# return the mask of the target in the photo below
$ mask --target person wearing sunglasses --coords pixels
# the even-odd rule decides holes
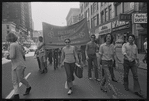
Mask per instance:
[[[96,35],[95,37],[94,33],[92,36],[91,34],[91,41],[86,44],[85,55],[86,53],[86,58],[88,62],[88,79],[92,79],[92,74],[91,70],[94,66],[94,69],[95,79],[96,81],[100,81],[98,76],[98,72],[97,68],[98,70],[97,65],[98,67],[97,62],[97,58],[96,54],[98,51],[98,46],[95,42]],[[93,63],[94,65],[93,67]]]
[[[73,82],[75,78],[74,77],[75,63],[79,63],[78,57],[76,51],[75,52],[75,47],[71,45],[70,44],[71,40],[69,39],[65,39],[64,41],[66,45],[66,46],[62,48],[61,61],[61,65],[59,66],[62,66],[63,61],[64,63],[65,70],[66,72],[67,80],[65,84],[69,89],[68,94],[69,96],[72,92],[72,90]]]

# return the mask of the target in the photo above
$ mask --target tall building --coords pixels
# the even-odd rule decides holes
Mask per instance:
[[[77,23],[79,20],[80,9],[78,8],[71,8],[66,18],[67,26]]]
[[[16,25],[16,30],[17,32],[21,32],[21,35],[26,38],[27,38],[28,33],[32,33],[33,29],[32,24],[32,18],[31,7],[31,3],[29,2],[3,2],[2,5],[2,21],[5,22],[14,22]]]

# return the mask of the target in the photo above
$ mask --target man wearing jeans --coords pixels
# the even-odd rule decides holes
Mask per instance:
[[[122,49],[122,53],[124,56],[124,65],[123,63],[124,69],[124,79],[123,77],[124,83],[124,87],[127,92],[129,90],[128,85],[129,84],[128,79],[129,69],[131,69],[133,75],[134,85],[134,90],[135,94],[141,97],[142,97],[140,85],[138,79],[137,67],[139,66],[139,59],[137,57],[138,52],[137,47],[134,43],[135,37],[134,35],[129,35],[128,38],[128,42],[124,44],[123,43]]]
[[[95,80],[99,81],[99,80],[98,77],[99,79],[98,75],[98,71],[97,68],[98,70],[97,65],[98,67],[97,62],[97,58],[96,53],[98,49],[98,47],[96,43],[95,42],[95,35],[91,35],[91,41],[86,44],[86,50],[85,48],[86,58],[88,62],[88,78],[91,79],[92,79],[92,72],[91,74],[92,65],[94,68]],[[94,67],[92,64],[93,61],[94,65]]]

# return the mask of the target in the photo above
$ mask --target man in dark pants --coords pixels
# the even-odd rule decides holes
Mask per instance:
[[[49,49],[48,58],[50,66],[51,64],[52,66],[52,49]]]
[[[57,67],[58,69],[58,56],[59,52],[58,48],[56,49],[54,49],[53,60],[54,58],[54,69],[55,71]]]
[[[85,55],[86,53],[86,58],[88,61],[88,78],[91,79],[92,79],[92,71],[91,73],[92,65],[92,61],[94,64],[93,69],[94,67],[95,80],[99,81],[98,73],[98,69],[97,65],[98,67],[97,63],[97,59],[96,52],[98,51],[98,47],[96,43],[95,42],[95,37],[96,39],[95,35],[91,35],[91,41],[86,44]]]
[[[137,56],[138,55],[138,51],[137,47],[134,43],[135,37],[134,35],[129,35],[127,40],[129,41],[127,43],[123,44],[122,49],[122,53],[124,57],[124,64],[123,62],[124,70],[124,79],[123,77],[124,83],[124,87],[127,92],[129,89],[128,87],[129,83],[128,77],[129,71],[130,68],[131,70],[133,75],[134,87],[134,93],[139,96],[142,97],[144,96],[142,95],[140,85],[138,80],[138,76],[137,69],[139,65],[139,60]]]

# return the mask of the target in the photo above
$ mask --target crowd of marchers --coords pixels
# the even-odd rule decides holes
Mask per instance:
[[[34,55],[37,60],[39,68],[39,70],[41,74],[49,72],[48,71],[48,65],[53,65],[55,71],[57,68],[64,67],[66,72],[66,79],[65,86],[67,86],[68,90],[68,95],[71,95],[73,91],[73,82],[75,79],[74,74],[76,63],[81,65],[83,67],[87,67],[88,69],[88,78],[89,80],[94,79],[100,84],[100,89],[108,94],[112,95],[112,98],[116,98],[117,94],[117,93],[114,86],[112,85],[111,81],[117,82],[113,71],[114,67],[118,66],[117,64],[121,62],[116,53],[116,47],[113,36],[109,33],[105,35],[104,42],[105,43],[100,44],[100,45],[96,43],[95,39],[95,35],[91,35],[90,37],[91,39],[86,45],[76,46],[71,45],[71,40],[68,38],[64,40],[65,44],[65,46],[61,48],[49,49],[45,50],[44,48],[45,44],[43,40],[44,40],[42,36],[39,37],[37,45],[37,48]],[[16,35],[14,33],[10,33],[6,36],[6,40],[10,43],[8,53],[4,55],[6,59],[10,59],[12,64],[12,79],[14,90],[14,94],[13,99],[18,99],[20,98],[19,93],[19,83],[22,82],[27,87],[24,95],[28,95],[29,94],[31,89],[31,85],[28,82],[24,77],[24,73],[26,68],[26,62],[24,50]],[[139,65],[138,52],[137,45],[136,47],[135,40],[135,36],[131,34],[127,37],[127,42],[123,43],[122,47],[123,61],[124,59],[123,65],[124,71],[123,80],[123,84],[126,91],[129,91],[129,80],[128,80],[129,71],[130,69],[133,75],[134,85],[134,93],[139,96],[143,97],[140,86],[140,82],[139,84],[137,69]],[[147,38],[144,44],[146,54],[143,60],[143,62],[147,62]],[[92,77],[92,70],[94,70],[94,75],[95,78]],[[99,79],[99,73],[102,73],[101,78],[103,79]],[[97,72],[100,70],[102,72]]]

